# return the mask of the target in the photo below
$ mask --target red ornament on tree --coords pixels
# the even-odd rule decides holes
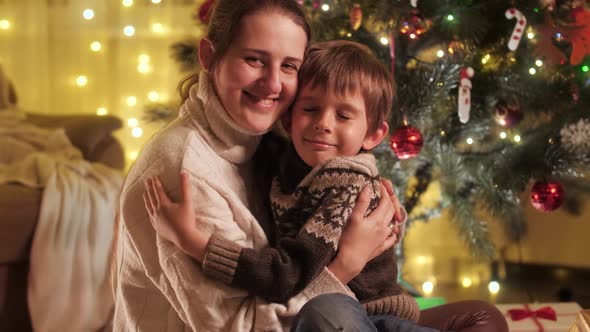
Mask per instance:
[[[354,4],[352,9],[351,9],[349,17],[350,21],[351,27],[354,30],[358,30],[360,27],[362,23],[362,19],[363,17],[361,8],[359,4]]]
[[[565,194],[560,184],[557,182],[537,181],[533,186],[531,190],[531,202],[534,207],[538,210],[544,212],[550,212],[560,207],[564,201]]]
[[[517,124],[522,120],[523,116],[519,103],[517,99],[513,99],[509,101],[500,101],[496,104],[495,111],[495,119],[498,124],[504,127],[510,128]]]
[[[423,146],[423,136],[417,128],[408,125],[397,128],[391,137],[390,142],[391,147],[399,159],[408,159],[414,157],[419,154]]]

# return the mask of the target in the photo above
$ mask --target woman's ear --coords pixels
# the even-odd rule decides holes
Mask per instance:
[[[368,151],[376,147],[384,138],[387,135],[389,127],[386,121],[383,121],[377,129],[370,133],[369,132],[363,141],[362,149]]]
[[[210,40],[206,38],[202,38],[199,43],[199,47],[198,51],[199,61],[203,69],[207,72],[209,71],[213,57],[214,53],[214,49],[213,45]]]

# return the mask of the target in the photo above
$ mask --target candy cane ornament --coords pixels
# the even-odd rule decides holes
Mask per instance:
[[[505,13],[506,18],[509,19],[516,18],[517,21],[512,33],[510,39],[508,43],[508,47],[511,51],[515,51],[518,47],[524,33],[527,22],[526,18],[520,11],[515,8],[509,8]]]
[[[469,121],[471,102],[471,98],[470,94],[472,85],[470,78],[474,76],[474,71],[472,67],[462,68],[460,74],[460,84],[458,98],[458,113],[459,119],[461,123],[466,123]]]

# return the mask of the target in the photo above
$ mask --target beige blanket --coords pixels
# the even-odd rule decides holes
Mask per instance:
[[[83,160],[80,152],[71,144],[62,130],[38,128],[26,123],[15,114],[0,114],[0,184],[14,182],[28,186],[44,188],[39,219],[33,239],[31,251],[28,297],[28,302],[34,331],[98,331],[108,319],[113,305],[113,301],[108,282],[108,257],[113,231],[117,199],[123,177],[120,172],[102,165]]]

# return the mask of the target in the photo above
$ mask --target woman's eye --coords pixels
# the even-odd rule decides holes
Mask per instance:
[[[281,65],[284,66],[282,67],[289,71],[294,71],[295,73],[298,69],[296,65],[289,63]]]
[[[264,64],[262,60],[260,58],[250,57],[245,58],[245,59],[249,64],[254,65],[255,65],[259,66]]]

